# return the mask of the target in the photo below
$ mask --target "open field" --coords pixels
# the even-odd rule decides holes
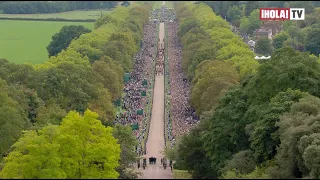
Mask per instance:
[[[70,11],[59,13],[39,14],[0,14],[0,18],[26,18],[41,19],[56,18],[72,20],[76,20],[93,19],[97,19],[101,17],[101,12],[103,15],[112,12],[112,9],[107,9],[109,10],[104,9],[102,10],[90,10],[86,11],[84,10]]]
[[[26,62],[30,62],[34,64],[40,63],[48,60],[48,54],[46,48],[50,42],[52,37],[55,33],[59,32],[62,27],[66,25],[82,25],[90,29],[93,29],[94,24],[89,22],[60,22],[38,21],[29,21],[7,20],[0,20],[0,58],[6,58],[11,62],[22,63]]]
[[[172,170],[173,174],[173,178],[176,179],[192,179],[192,176],[185,170],[176,170],[174,169]]]

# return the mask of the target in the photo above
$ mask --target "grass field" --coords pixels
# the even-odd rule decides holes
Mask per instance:
[[[38,21],[28,21],[6,20],[0,20],[0,58],[6,58],[11,62],[22,63],[26,62],[30,62],[34,64],[40,63],[48,60],[48,54],[46,48],[50,42],[52,37],[55,33],[59,32],[62,27],[66,25],[82,25],[88,28],[93,29],[94,23],[86,22],[60,22]]]
[[[174,170],[176,169],[172,170],[173,174],[173,178],[176,179],[192,179],[192,177],[190,173],[189,173],[185,170]]]
[[[101,17],[101,13],[104,14],[107,14],[111,12],[111,9],[106,10],[106,9],[102,10],[101,11],[101,12],[98,10],[80,11],[81,10],[75,11],[70,11],[59,13],[40,14],[0,14],[0,19],[1,17],[8,18],[27,18],[42,19],[53,18],[70,19],[75,20],[92,19],[96,19]]]

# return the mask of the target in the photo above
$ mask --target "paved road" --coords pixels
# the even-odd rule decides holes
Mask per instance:
[[[147,153],[146,155],[147,159],[147,163],[149,157],[153,156],[157,158],[157,165],[152,165],[148,164],[145,170],[140,170],[141,173],[143,173],[142,177],[139,177],[139,179],[173,179],[171,171],[169,167],[165,170],[161,164],[161,160],[160,159],[164,156],[160,153],[164,150],[164,75],[157,75],[155,78],[154,94],[153,101],[152,115],[150,123],[150,128],[148,137],[148,141],[146,145],[147,149]],[[159,36],[160,42],[163,42],[164,38],[164,23],[160,23]]]

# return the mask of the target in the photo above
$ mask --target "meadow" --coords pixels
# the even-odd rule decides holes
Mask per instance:
[[[0,18],[24,18],[41,19],[56,18],[72,20],[79,20],[90,19],[94,19],[94,20],[101,17],[101,12],[103,15],[109,13],[113,10],[111,9],[102,9],[101,11],[99,10],[90,10],[86,11],[84,10],[70,11],[59,13],[39,14],[0,14]]]
[[[51,38],[55,33],[59,32],[62,27],[66,25],[82,25],[90,29],[94,29],[94,23],[90,22],[61,22],[39,21],[0,20],[0,58],[5,58],[11,62],[20,63],[29,62],[35,64],[41,63],[48,60],[48,55],[46,47],[47,47],[51,40]]]

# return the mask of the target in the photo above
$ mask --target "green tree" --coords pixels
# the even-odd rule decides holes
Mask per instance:
[[[278,49],[283,47],[283,42],[287,40],[289,37],[288,33],[284,31],[282,32],[281,32],[275,35],[275,36],[272,41],[272,44],[275,49]]]
[[[118,174],[115,169],[118,165],[118,161],[120,158],[120,145],[117,144],[117,140],[112,135],[112,128],[103,126],[99,120],[97,114],[88,110],[81,116],[77,113],[73,111],[68,113],[68,114],[63,120],[60,126],[60,133],[56,139],[62,148],[60,150],[62,162],[61,161],[61,166],[67,174],[67,178],[105,178],[117,178]]]
[[[272,47],[271,42],[268,38],[262,38],[258,40],[256,46],[255,51],[258,53],[265,55],[271,55],[272,51]]]
[[[306,177],[315,178],[319,178],[319,159],[317,155],[319,154],[319,129],[317,128],[319,123],[320,103],[320,98],[312,96],[308,96],[301,99],[296,103],[292,105],[290,112],[283,115],[278,123],[281,143],[276,158],[277,166],[279,167],[277,175],[281,178],[302,178]],[[275,178],[275,174],[271,174],[272,178]]]
[[[289,88],[294,89],[299,89],[302,91],[304,91],[316,96],[320,95],[317,87],[320,86],[320,81],[319,77],[320,67],[319,63],[317,62],[317,58],[311,56],[307,53],[303,53],[296,51],[291,48],[281,48],[273,53],[271,58],[266,62],[261,65],[256,75],[245,88],[249,95],[249,99],[250,103],[256,103],[267,102],[279,92],[285,91]]]
[[[188,68],[188,74],[187,74],[191,80],[192,79],[195,77],[195,73],[197,68],[200,63],[206,60],[215,60],[216,53],[216,49],[215,47],[211,45],[212,46],[205,46],[199,47],[199,49],[195,52],[196,51],[192,51],[196,53],[192,56],[191,60],[191,63],[189,67]]]
[[[115,169],[118,165],[118,161],[120,157],[120,145],[117,144],[117,140],[112,135],[112,128],[103,126],[99,120],[97,120],[98,115],[88,109],[83,116],[73,111],[69,113],[63,120],[60,126],[50,125],[38,131],[26,131],[21,139],[13,146],[14,150],[5,159],[5,165],[3,169],[0,173],[0,178],[18,178],[25,179],[59,178],[78,179],[97,178],[102,179],[112,178],[117,178],[118,174]]]
[[[236,23],[237,21],[237,24],[240,24],[240,20],[242,17],[242,11],[240,7],[236,6],[232,6],[232,7],[230,6],[227,12],[227,17],[231,22]]]
[[[103,50],[105,54],[113,59],[118,63],[120,64],[124,71],[125,72],[130,72],[132,67],[133,62],[131,57],[128,53],[130,52],[126,52],[127,44],[125,41],[115,40],[113,40],[108,42]]]
[[[102,25],[111,23],[116,24],[118,23],[116,19],[111,16],[112,15],[106,14],[108,15],[105,15],[102,17],[96,20],[96,22],[94,24],[94,28],[97,29],[102,26]]]
[[[212,172],[215,178],[220,177],[224,167],[227,160],[231,159],[234,154],[242,150],[248,149],[249,145],[248,136],[245,130],[246,125],[250,123],[249,121],[250,119],[243,118],[248,108],[247,99],[245,93],[242,88],[236,86],[227,91],[224,96],[221,97],[218,104],[209,120],[208,129],[203,134],[203,141],[205,150],[207,155],[211,161]]]
[[[196,27],[200,26],[200,25],[196,18],[192,17],[194,18],[189,18],[184,21],[181,21],[183,22],[179,24],[178,36],[181,37],[187,33],[187,32]]]
[[[68,25],[70,26],[64,26],[59,32],[52,36],[52,40],[48,46],[47,45],[48,54],[49,52],[49,57],[52,56],[54,56],[63,50],[67,48],[72,40],[77,38],[81,35],[86,33],[90,33],[91,31],[91,30],[81,25],[77,26],[73,25]]]
[[[30,89],[21,84],[13,84],[9,86],[6,86],[6,92],[8,92],[8,95],[15,101],[19,103],[19,105],[24,111],[27,116],[27,117],[31,123],[35,123],[35,119],[37,115],[37,108],[43,104],[43,103],[42,99],[39,98],[36,91],[34,89]]]
[[[240,20],[240,24],[239,29],[241,33],[248,33],[249,32],[250,22],[248,18],[246,17],[242,17]]]
[[[37,110],[36,124],[42,127],[46,126],[50,124],[55,125],[59,125],[62,120],[66,115],[67,114],[65,110],[61,109],[57,104],[53,103],[52,104],[48,104],[44,106],[40,106]]]
[[[233,155],[232,159],[228,160],[225,167],[224,166],[224,171],[238,170],[237,171],[237,172],[243,174],[247,174],[255,170],[256,164],[253,156],[253,152],[250,150],[243,150],[245,151],[241,151],[234,155]]]
[[[313,1],[294,1],[288,2],[288,1],[283,5],[287,8],[292,8],[296,7],[305,8],[306,14],[312,13],[314,10],[314,6],[312,2]]]
[[[21,131],[30,127],[30,121],[28,121],[27,114],[19,104],[18,102],[13,99],[9,96],[7,84],[2,80],[0,78],[0,115],[1,113],[0,120],[0,135],[1,139],[0,144],[0,160],[8,153],[10,148],[14,143],[15,141],[19,139],[21,135]]]
[[[245,15],[248,16],[250,15],[253,10],[254,12],[254,10],[259,8],[259,2],[257,1],[247,1],[245,8]]]
[[[5,160],[5,165],[3,169],[0,173],[0,178],[19,178],[23,179],[46,178],[66,178],[66,174],[60,166],[61,160],[58,151],[60,147],[59,144],[52,143],[50,139],[54,137],[57,132],[57,127],[53,126],[49,126],[39,132],[39,134],[35,131],[26,131],[23,135],[13,146],[14,149]]]
[[[320,28],[317,28],[315,27],[311,29],[307,32],[306,43],[306,50],[317,56],[319,56],[320,54],[320,37],[318,35],[320,32]]]
[[[211,110],[218,102],[218,99],[224,94],[227,89],[233,85],[238,83],[239,79],[239,75],[236,70],[232,67],[230,63],[228,63],[221,61],[203,61],[198,67],[195,78],[194,78],[192,83],[193,85],[191,96],[191,103],[196,109],[197,114],[200,115],[202,112]]]
[[[211,167],[211,163],[209,158],[206,155],[206,153],[203,146],[203,141],[202,137],[203,131],[207,129],[208,125],[208,121],[201,121],[199,125],[192,129],[188,135],[182,136],[181,140],[178,142],[177,147],[177,153],[176,164],[178,164],[182,167],[185,167],[188,171],[192,173],[192,177],[197,179],[198,178],[203,178],[210,179],[215,177]]]
[[[115,124],[113,132],[113,136],[117,139],[118,139],[118,144],[120,144],[121,150],[120,158],[119,162],[120,166],[116,168],[120,176],[118,177],[121,179],[132,179],[133,177],[138,178],[137,173],[136,173],[129,171],[130,164],[135,163],[137,163],[136,162],[138,158],[135,148],[138,144],[138,142],[133,134],[131,127],[132,126],[126,125],[128,126],[123,126],[119,124]]]
[[[250,21],[250,25],[248,31],[249,34],[253,34],[253,32],[257,29],[259,29],[261,24],[260,17],[260,13],[259,9],[255,9],[257,10],[253,10],[250,14],[250,16],[248,16],[248,20]]]
[[[90,66],[89,67],[85,67],[82,65],[64,63],[57,66],[47,69],[42,69],[38,71],[30,78],[29,87],[35,89],[40,97],[45,101],[51,99],[55,99],[60,106],[67,111],[73,110],[77,110],[79,112],[84,112],[89,102],[94,99],[99,99],[99,89],[103,88],[100,83],[101,79],[98,78]]]
[[[123,73],[124,75],[122,68],[114,62],[111,58],[107,57],[106,57],[99,61],[95,61],[92,65],[93,71],[97,73],[100,77],[101,75],[102,82],[105,88],[106,88],[111,92],[112,96],[112,100],[114,101],[122,96],[123,88],[124,87],[123,80]]]
[[[115,119],[116,113],[115,107],[114,106],[112,102],[112,96],[110,92],[106,89],[102,88],[98,88],[100,89],[96,90],[96,97],[91,100],[88,104],[88,108],[89,108],[95,111],[99,115],[99,119],[101,120],[103,124],[107,126],[111,122]]]
[[[250,107],[250,110],[247,111],[246,117],[252,119],[253,123],[248,125],[246,131],[250,136],[250,146],[253,151],[253,154],[255,161],[261,163],[273,159],[277,152],[276,148],[280,145],[280,140],[278,128],[276,124],[279,120],[280,116],[284,113],[290,111],[291,105],[296,102],[301,98],[305,97],[310,94],[296,90],[289,89],[284,92],[280,92],[274,97],[270,101],[269,105],[263,105]],[[255,114],[251,113],[255,109]]]

